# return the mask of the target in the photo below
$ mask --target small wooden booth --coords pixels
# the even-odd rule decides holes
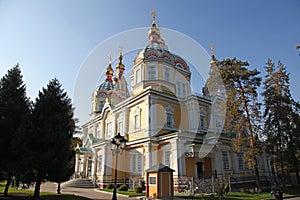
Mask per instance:
[[[151,198],[159,198],[157,199],[164,198],[169,198],[173,197],[174,193],[173,184],[173,174],[174,170],[160,163],[153,166],[146,170],[147,174],[146,187],[146,197]]]

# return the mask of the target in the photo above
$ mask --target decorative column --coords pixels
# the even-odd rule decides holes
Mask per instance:
[[[92,182],[95,182],[97,178],[97,174],[96,176],[97,170],[98,161],[97,157],[97,153],[95,150],[93,153],[92,163],[92,167],[91,171],[92,175]]]
[[[79,167],[80,163],[80,154],[76,154],[75,157],[75,171],[74,178],[78,178],[79,174],[79,169],[80,165]]]
[[[170,167],[175,170],[174,175],[179,177],[181,176],[185,176],[186,174],[186,167],[184,149],[185,151],[184,143],[186,142],[183,140],[176,139],[171,141],[171,150],[172,154],[171,159],[172,157],[172,162]]]

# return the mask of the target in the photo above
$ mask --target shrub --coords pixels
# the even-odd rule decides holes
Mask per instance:
[[[119,189],[121,191],[128,191],[128,186],[124,184],[120,186]]]
[[[134,190],[136,194],[137,193],[142,193],[143,192],[143,188],[140,186],[135,186]]]
[[[108,189],[113,189],[114,185],[115,184],[110,183],[105,187]]]

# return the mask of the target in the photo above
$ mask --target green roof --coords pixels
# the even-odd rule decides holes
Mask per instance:
[[[176,171],[167,166],[160,163],[159,163],[155,165],[146,170],[146,172],[173,172]]]

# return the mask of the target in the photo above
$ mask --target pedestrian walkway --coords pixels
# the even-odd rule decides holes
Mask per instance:
[[[97,189],[99,188],[86,188],[70,187],[66,185],[62,184],[61,189],[61,193],[64,194],[73,194],[77,196],[80,196],[88,198],[95,200],[111,200],[112,198],[112,194],[110,193],[104,192],[100,190]],[[51,192],[56,193],[57,188],[57,184],[56,183],[46,182],[41,185],[41,191],[46,192]],[[131,200],[140,199],[137,197],[128,197],[124,195],[120,195],[118,194],[117,196],[118,200]]]

